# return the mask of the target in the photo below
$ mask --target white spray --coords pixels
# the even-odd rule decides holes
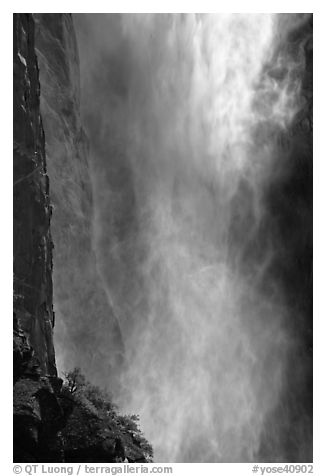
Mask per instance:
[[[102,118],[100,136],[106,145],[107,174],[103,174],[103,164],[93,150],[96,214],[94,227],[99,266],[111,301],[120,320],[126,352],[124,366],[120,369],[121,387],[116,396],[124,410],[139,413],[144,434],[153,445],[155,461],[185,462],[252,461],[257,453],[264,420],[277,404],[281,390],[287,352],[292,344],[284,325],[286,313],[281,291],[267,272],[275,250],[273,241],[264,229],[265,211],[262,198],[265,185],[273,171],[273,136],[289,125],[298,107],[299,82],[293,80],[293,70],[299,66],[278,53],[279,33],[277,16],[264,14],[188,15],[124,15],[115,20],[115,30],[103,47],[109,51],[111,90],[107,91],[105,119]],[[263,292],[262,285],[267,279],[270,293]],[[272,70],[283,70],[279,78]]]

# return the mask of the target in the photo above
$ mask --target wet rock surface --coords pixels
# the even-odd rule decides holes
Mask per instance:
[[[82,126],[80,114],[80,82],[79,59],[77,44],[73,21],[71,14],[35,14],[35,42],[40,71],[41,96],[40,104],[45,133],[48,172],[51,185],[51,201],[53,205],[53,214],[51,224],[51,231],[55,245],[53,254],[54,266],[53,274],[55,310],[57,318],[55,336],[59,368],[65,362],[69,362],[71,368],[77,365],[86,369],[94,382],[99,384],[103,379],[111,380],[115,377],[114,370],[123,359],[123,346],[121,332],[113,310],[109,304],[99,276],[92,241],[94,233],[92,226],[93,202],[91,180],[91,173],[89,165],[90,155],[88,140]],[[101,351],[94,352],[92,335],[98,339],[97,346]],[[101,375],[103,359],[107,364],[106,376]],[[96,316],[96,329],[93,320],[84,316]]]
[[[54,318],[52,303],[52,240],[50,232],[50,222],[51,212],[49,194],[49,182],[46,169],[44,134],[39,107],[40,88],[38,77],[38,67],[34,47],[34,24],[32,16],[28,14],[14,14],[14,49],[13,53],[14,67],[14,158],[14,190],[14,323],[13,331],[14,345],[13,355],[14,363],[14,461],[60,460],[60,446],[57,431],[62,413],[50,381],[56,382],[60,387],[60,379],[57,379],[52,333]]]
[[[78,69],[75,61],[76,47],[70,15],[45,15],[40,23],[40,15],[14,14],[14,21],[14,189],[14,310],[13,333],[14,386],[13,390],[14,426],[13,458],[15,462],[88,462],[147,461],[128,428],[118,428],[113,421],[87,409],[76,400],[68,398],[57,373],[53,340],[54,314],[53,308],[52,259],[53,244],[50,230],[53,202],[59,207],[55,223],[55,238],[59,245],[57,276],[62,285],[58,286],[57,297],[64,303],[64,287],[70,279],[73,285],[75,273],[81,273],[86,260],[92,260],[89,230],[91,208],[90,185],[84,148],[87,142],[80,125],[78,113]],[[38,18],[38,30],[44,44],[42,61],[47,64],[56,59],[51,65],[54,82],[49,81],[49,89],[45,91],[44,110],[49,130],[49,147],[51,163],[51,203],[45,151],[45,139],[40,110],[40,90],[38,62],[35,50],[35,18]],[[106,310],[104,297],[92,297],[96,291],[89,288],[84,303],[75,303],[79,311],[99,302]],[[64,311],[61,317],[76,318],[76,313],[68,314],[72,309],[63,305]],[[63,243],[74,238],[78,241],[75,251]],[[64,155],[59,146],[60,140],[66,147]],[[76,230],[71,226],[75,220]]]

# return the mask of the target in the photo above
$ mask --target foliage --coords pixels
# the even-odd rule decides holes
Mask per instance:
[[[62,390],[62,396],[66,397],[80,408],[78,413],[80,421],[74,423],[77,431],[76,423],[78,426],[78,437],[84,438],[88,441],[91,439],[95,440],[106,437],[108,434],[112,438],[118,438],[125,449],[126,455],[134,455],[135,460],[142,455],[148,462],[152,461],[153,455],[152,447],[143,435],[139,427],[139,415],[122,415],[118,413],[118,408],[112,401],[111,395],[106,391],[97,386],[90,383],[84,376],[79,368],[74,368],[73,370],[64,374],[64,380]]]
[[[81,389],[85,387],[86,383],[86,379],[85,377],[81,372],[80,368],[76,367],[71,371],[63,374],[65,378],[64,383],[64,388],[68,390],[71,394],[76,393],[77,389]]]

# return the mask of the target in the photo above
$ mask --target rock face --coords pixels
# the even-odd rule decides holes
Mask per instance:
[[[56,374],[54,353],[52,339],[53,316],[52,301],[52,242],[50,232],[50,219],[49,182],[46,172],[44,135],[39,108],[39,93],[38,69],[33,42],[33,21],[30,16],[16,15],[14,20],[14,155],[14,268],[15,314],[17,327],[22,329],[28,337],[41,366],[43,373]]]
[[[30,14],[15,14],[14,20],[14,157],[14,339],[14,461],[36,461],[38,457],[47,462],[53,458],[60,460],[60,445],[56,434],[62,416],[62,412],[56,398],[54,388],[60,388],[60,381],[57,376],[52,335],[54,316],[52,305],[52,250],[53,246],[50,231],[50,222],[51,212],[49,196],[49,182],[46,170],[44,135],[39,107],[40,92],[37,61],[34,49],[34,23]]]
[[[114,419],[125,417],[101,415],[82,406],[77,400],[67,399],[65,386],[57,374],[53,338],[54,320],[52,274],[52,241],[50,223],[58,250],[55,257],[55,299],[58,304],[61,319],[75,319],[76,336],[66,335],[60,347],[73,361],[74,349],[70,342],[83,346],[83,339],[78,326],[78,318],[92,309],[103,313],[103,340],[120,339],[118,326],[105,325],[105,318],[111,311],[102,290],[97,291],[92,280],[96,273],[90,235],[91,211],[92,206],[90,181],[87,164],[87,141],[80,124],[79,115],[79,78],[77,50],[71,15],[46,15],[14,14],[14,22],[14,262],[14,462],[117,462],[126,458],[130,461],[147,461],[138,441],[134,440],[133,431],[122,423],[118,428]],[[45,119],[51,188],[51,205],[45,150],[45,139],[40,111],[40,88],[38,63],[34,45],[35,29],[35,18],[37,22],[38,52],[43,68],[43,111]],[[85,346],[84,358],[91,358],[91,345]],[[62,323],[60,338],[64,338],[64,324]],[[55,209],[54,219],[51,221],[53,202]],[[80,279],[88,269],[88,279]]]
[[[95,256],[92,247],[92,196],[90,171],[88,165],[88,141],[81,124],[80,115],[80,80],[78,51],[72,16],[68,14],[35,14],[36,27],[35,36],[36,50],[39,62],[41,90],[41,110],[45,133],[48,169],[51,185],[51,201],[53,205],[53,215],[51,229],[55,245],[54,252],[54,299],[57,318],[55,336],[58,364],[69,361],[70,369],[76,366],[87,369],[93,381],[100,384],[103,379],[107,381],[114,378],[113,369],[118,368],[117,361],[121,362],[123,351],[120,329],[98,275]],[[103,376],[100,371],[104,359],[107,364],[107,375]],[[96,315],[96,324],[101,330],[100,334],[94,328],[93,315]],[[91,335],[96,336],[97,352],[94,352],[94,340]]]

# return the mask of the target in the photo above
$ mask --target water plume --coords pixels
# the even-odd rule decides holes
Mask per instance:
[[[280,247],[264,196],[270,182],[279,174],[277,141],[291,125],[301,106],[301,78],[304,65],[303,48],[285,49],[285,38],[307,19],[299,15],[250,14],[183,15],[75,15],[81,53],[84,122],[90,138],[95,210],[93,229],[98,268],[121,328],[125,349],[124,362],[118,370],[120,387],[111,389],[124,410],[139,413],[145,434],[154,447],[156,461],[195,462],[252,461],[258,458],[266,418],[277,408],[284,388],[289,356],[296,346],[296,339],[287,324],[292,311],[287,304],[282,285],[273,271],[273,264]]]

